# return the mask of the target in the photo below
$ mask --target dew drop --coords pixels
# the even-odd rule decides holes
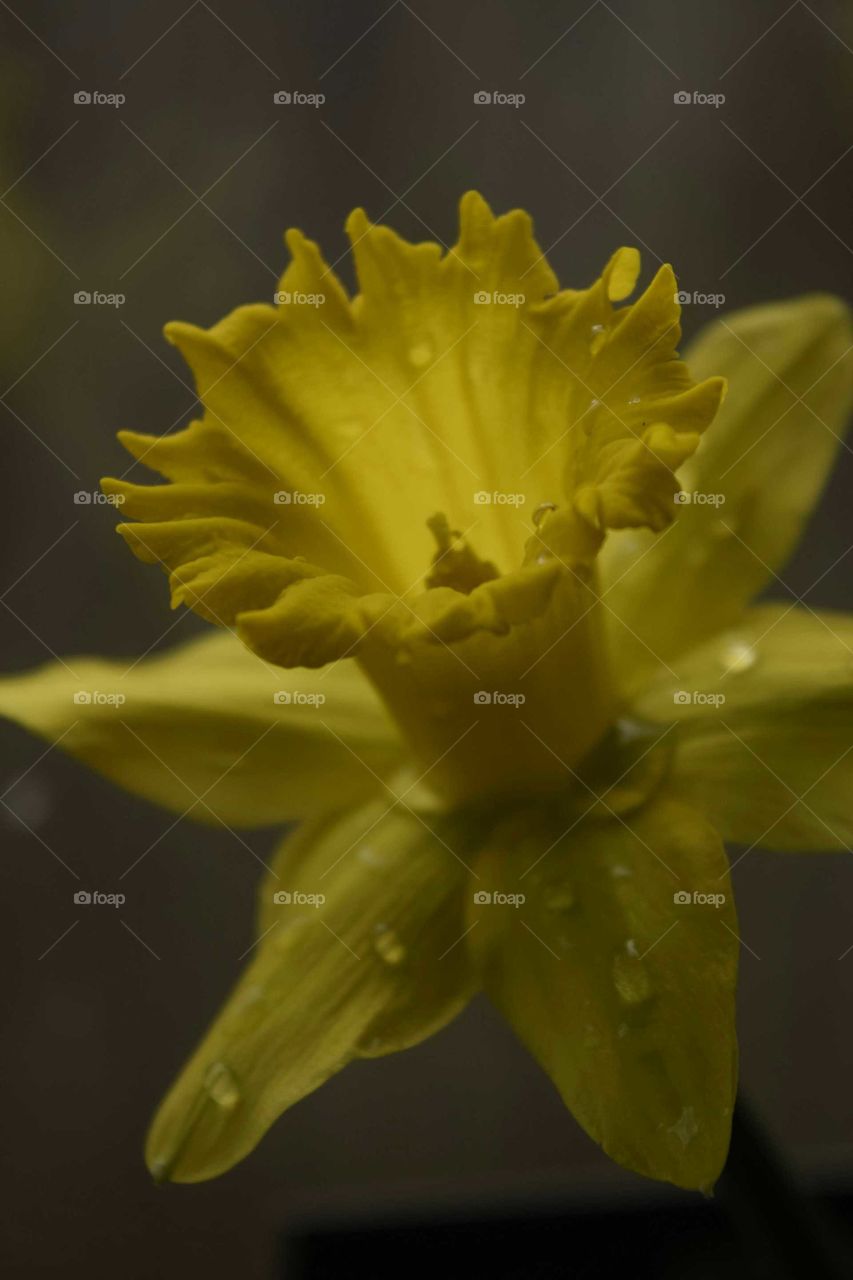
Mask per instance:
[[[751,669],[756,663],[758,655],[754,646],[742,638],[732,638],[725,642],[720,653],[720,658],[724,665],[725,670],[730,674],[741,674]]]
[[[631,406],[637,405],[641,403],[641,396],[634,396],[629,399],[627,403]]]
[[[240,1100],[240,1091],[236,1080],[230,1068],[223,1062],[214,1062],[207,1068],[203,1080],[203,1088],[212,1101],[224,1110],[229,1111],[234,1109]]]
[[[607,340],[607,335],[605,327],[602,323],[592,324],[590,332],[591,336],[589,345],[591,354],[596,355],[601,349]]]
[[[358,848],[356,855],[359,861],[370,867],[380,868],[386,865],[387,859],[377,850],[375,846],[368,845],[364,845]]]
[[[381,960],[390,967],[397,967],[403,962],[406,956],[406,950],[395,931],[385,924],[377,924],[374,928],[373,946],[376,953]]]
[[[576,895],[572,886],[568,881],[560,881],[546,887],[543,894],[543,902],[546,909],[551,912],[558,913],[569,911],[577,905]]]
[[[699,1131],[699,1127],[693,1107],[685,1107],[682,1111],[678,1120],[668,1131],[676,1136],[681,1143],[685,1147],[689,1144]]]
[[[617,1030],[617,1034],[618,1038],[622,1039],[626,1037],[630,1029],[628,1024],[623,1022],[618,1026]]]
[[[549,553],[543,552],[538,554],[535,561],[536,564],[541,566],[547,564],[555,558]]]
[[[613,982],[620,997],[627,1005],[639,1005],[648,1000],[652,994],[651,982],[647,971],[641,960],[631,953],[618,952],[613,960]]]
[[[625,946],[626,952],[629,957],[636,958],[638,957],[638,951],[635,939],[629,938],[626,942]]]
[[[613,879],[620,879],[629,878],[633,875],[633,871],[627,866],[623,864],[615,864],[610,869],[610,874]]]
[[[432,344],[426,341],[422,341],[409,348],[408,353],[408,358],[411,364],[417,368],[422,368],[429,364],[432,360],[434,355]]]
[[[557,510],[557,504],[550,502],[541,502],[534,510],[532,514],[532,519],[534,526],[538,528],[545,517],[549,513]]]

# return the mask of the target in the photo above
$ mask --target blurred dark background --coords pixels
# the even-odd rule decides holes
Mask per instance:
[[[618,243],[645,245],[646,279],[659,258],[674,262],[684,289],[725,294],[726,309],[818,288],[852,296],[850,231],[853,20],[842,0],[715,0],[570,0],[395,0],[216,0],[186,5],[159,0],[17,1],[0,4],[0,273],[0,418],[3,428],[2,667],[20,669],[63,653],[134,654],[190,636],[197,620],[168,612],[164,577],[134,561],[114,534],[111,508],[74,505],[73,495],[126,465],[113,434],[122,426],[159,433],[187,420],[193,401],[186,371],[159,331],[173,317],[208,325],[240,302],[270,299],[285,261],[281,232],[295,224],[320,241],[332,261],[344,253],[343,218],[358,203],[411,238],[454,240],[457,196],[476,185],[498,209],[526,206],[563,282],[585,285]],[[142,1137],[153,1108],[230,985],[251,935],[258,864],[230,834],[178,823],[125,882],[124,928],[104,910],[74,926],[73,880],[51,851],[106,892],[129,861],[165,832],[173,818],[127,797],[14,728],[2,726],[2,833],[4,1001],[2,1251],[9,1274],[132,1277],[271,1275],[277,1233],[288,1224],[363,1214],[508,1212],[510,1205],[632,1204],[652,1188],[612,1166],[582,1134],[534,1063],[482,1002],[436,1038],[402,1056],[353,1066],[285,1116],[250,1159],[214,1184],[154,1189],[142,1164]],[[743,1082],[794,1167],[807,1182],[843,1180],[853,1171],[851,1067],[853,946],[853,860],[844,855],[789,858],[752,853],[735,870],[744,942],[740,1018]],[[843,450],[825,501],[775,595],[807,593],[811,606],[853,606],[850,498],[853,458]],[[125,294],[121,307],[74,305],[77,290]],[[475,105],[477,90],[525,94],[523,106]],[[280,90],[326,94],[322,107],[274,104]],[[723,105],[677,105],[675,92],[726,94]],[[78,92],[126,95],[121,106],[74,103]],[[688,335],[715,314],[710,306],[684,309]],[[264,857],[276,836],[248,837]],[[337,269],[352,284],[349,257]]]

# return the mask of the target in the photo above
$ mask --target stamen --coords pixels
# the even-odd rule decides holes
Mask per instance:
[[[468,545],[460,531],[451,529],[447,517],[442,513],[437,513],[427,519],[427,525],[434,537],[438,548],[433,558],[432,568],[426,579],[426,587],[449,587],[468,595],[475,587],[500,576],[496,566],[492,562],[481,560]]]

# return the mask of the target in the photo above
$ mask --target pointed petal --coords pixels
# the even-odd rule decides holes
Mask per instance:
[[[682,798],[707,812],[726,840],[778,850],[806,851],[850,849],[853,837],[853,615],[768,604],[752,610],[738,630],[712,642],[677,663],[679,683],[667,682],[646,693],[635,706],[638,714],[649,720],[677,723],[671,782]]]
[[[355,664],[342,664],[320,671],[280,671],[266,665],[228,633],[213,633],[157,656],[134,661],[83,657],[0,678],[0,712],[135,794],[196,820],[248,827],[269,825],[304,817],[327,807],[331,790],[337,803],[354,802],[381,787],[376,775],[399,766],[401,748],[395,731],[371,686]]]
[[[730,388],[724,405],[696,454],[680,473],[681,492],[694,500],[680,504],[677,522],[658,539],[643,532],[613,535],[602,552],[602,572],[612,624],[612,643],[625,683],[632,689],[664,673],[664,664],[708,637],[735,625],[750,601],[790,556],[828,475],[848,422],[853,396],[853,342],[850,313],[840,299],[815,295],[753,308],[722,317],[703,331],[686,355],[690,372],[699,379],[712,372],[726,376]]]
[[[681,802],[662,793],[626,821],[582,824],[566,835],[533,826],[522,839],[496,837],[477,863],[478,880],[470,942],[482,968],[484,988],[552,1079],[576,1119],[613,1159],[637,1172],[687,1188],[710,1188],[726,1158],[735,1088],[736,1058],[734,993],[737,963],[736,923],[725,855],[719,836],[705,820]],[[507,904],[500,895],[525,895],[520,905]],[[716,906],[692,896],[715,894]],[[679,893],[690,895],[688,905],[676,900]]]
[[[472,969],[462,939],[466,872],[439,837],[408,811],[379,802],[362,810],[305,827],[286,843],[263,887],[261,936],[231,996],[163,1103],[152,1125],[146,1156],[154,1176],[188,1183],[213,1177],[246,1156],[280,1114],[357,1056],[373,1056],[409,1046],[440,1028],[464,1006],[473,988]]]

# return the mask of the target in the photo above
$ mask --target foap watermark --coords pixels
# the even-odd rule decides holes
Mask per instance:
[[[725,305],[726,295],[722,293],[704,293],[698,290],[691,291],[685,290],[678,290],[674,296],[674,300],[677,305],[684,306],[688,305],[711,306],[717,309]]]
[[[489,891],[481,890],[473,892],[473,900],[475,905],[505,905],[517,908],[525,903],[527,897],[522,893],[505,893],[497,891]]]
[[[720,493],[709,493],[705,492],[677,490],[673,496],[673,501],[678,505],[689,505],[721,507],[726,501],[725,495]]]
[[[99,891],[78,890],[73,894],[73,902],[78,905],[105,905],[117,908],[123,905],[126,901],[126,896],[121,893],[106,893]]]
[[[308,893],[296,890],[292,891],[278,890],[273,893],[272,898],[274,905],[281,905],[310,906],[317,909],[325,904],[327,898],[321,893]]]
[[[508,106],[518,108],[526,102],[526,95],[520,92],[510,93],[498,90],[486,91],[482,90],[473,92],[473,101],[475,105],[489,105]]]
[[[111,306],[117,308],[125,304],[126,295],[122,293],[109,293],[102,291],[77,290],[73,296],[74,305]]]
[[[726,102],[726,95],[722,93],[707,93],[697,90],[691,91],[676,91],[673,95],[673,102],[677,105],[692,105],[713,106],[716,110]]]
[[[274,503],[278,505],[323,506],[326,501],[326,495],[322,493],[309,493],[296,490],[292,491],[277,491],[274,495]]]
[[[722,893],[708,893],[696,890],[691,892],[682,890],[673,893],[673,904],[681,906],[691,905],[712,906],[717,910],[726,903],[726,895]]]
[[[105,93],[101,91],[96,91],[77,90],[73,96],[73,100],[76,105],[103,105],[118,108],[126,103],[126,96],[121,93]]]
[[[279,305],[310,306],[318,308],[326,303],[326,295],[322,293],[307,293],[298,291],[277,291],[274,295],[274,302]]]
[[[126,500],[126,496],[122,494],[106,494],[97,489],[96,491],[78,491],[73,494],[73,501],[75,505],[101,505],[122,506]]]
[[[78,690],[73,696],[73,704],[78,705],[86,705],[120,707],[126,703],[126,695],[122,693],[93,690]]]
[[[522,693],[508,693],[500,691],[491,691],[479,690],[473,696],[474,705],[504,705],[516,707],[522,706],[526,701],[526,696]]]
[[[473,300],[476,305],[487,305],[508,306],[516,308],[523,306],[526,301],[526,295],[522,293],[505,293],[498,290],[492,291],[478,291],[474,293]]]
[[[514,493],[499,491],[476,491],[473,496],[474,505],[501,505],[518,507],[524,504],[527,497],[521,493]]]
[[[724,705],[726,701],[725,693],[708,693],[696,690],[692,691],[679,690],[673,693],[673,703],[678,706],[695,705],[703,705],[719,707]]]
[[[286,105],[309,106],[317,108],[323,105],[326,100],[325,94],[317,92],[309,93],[297,90],[286,91],[282,90],[273,92],[273,101],[275,105]]]
[[[273,695],[273,704],[278,705],[295,705],[320,707],[326,702],[326,695],[318,692],[309,692],[278,690]]]

